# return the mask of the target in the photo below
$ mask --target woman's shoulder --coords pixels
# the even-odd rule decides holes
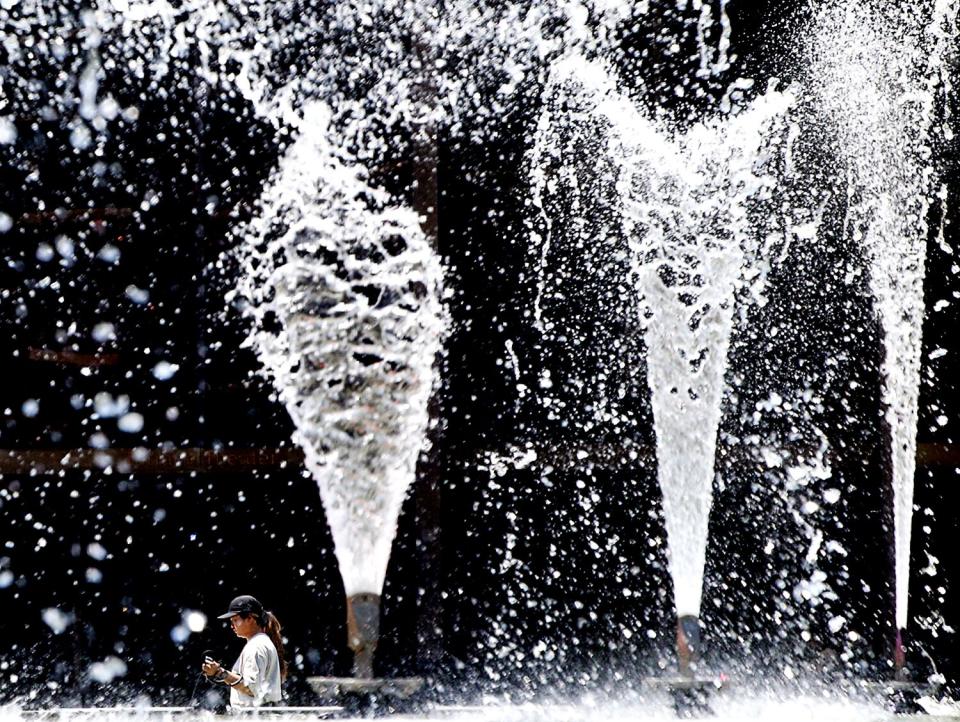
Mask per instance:
[[[252,645],[256,647],[275,651],[275,645],[267,634],[259,632],[248,640],[248,644]]]

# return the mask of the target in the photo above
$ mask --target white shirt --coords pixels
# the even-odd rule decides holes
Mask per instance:
[[[268,703],[281,702],[281,676],[278,652],[270,639],[264,632],[259,632],[247,641],[239,657],[231,670],[241,675],[243,684],[253,693],[252,697],[240,692],[235,688],[230,689],[230,705],[236,707],[256,707]]]

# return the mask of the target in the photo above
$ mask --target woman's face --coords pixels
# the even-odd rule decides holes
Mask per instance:
[[[259,629],[254,616],[248,616],[244,617],[238,614],[232,616],[229,621],[232,629],[237,636],[246,639],[248,639],[257,633]]]

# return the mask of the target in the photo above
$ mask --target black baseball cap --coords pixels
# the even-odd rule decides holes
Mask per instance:
[[[264,612],[263,606],[255,597],[248,595],[241,595],[234,598],[230,603],[227,612],[218,616],[217,619],[228,619],[233,616],[239,614],[252,614],[256,616],[262,616]]]

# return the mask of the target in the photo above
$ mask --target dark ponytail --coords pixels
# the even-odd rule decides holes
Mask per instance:
[[[262,617],[257,618],[261,627],[270,639],[277,651],[280,665],[281,678],[286,680],[289,666],[285,656],[281,633],[281,626],[275,615],[271,612],[265,611]]]

